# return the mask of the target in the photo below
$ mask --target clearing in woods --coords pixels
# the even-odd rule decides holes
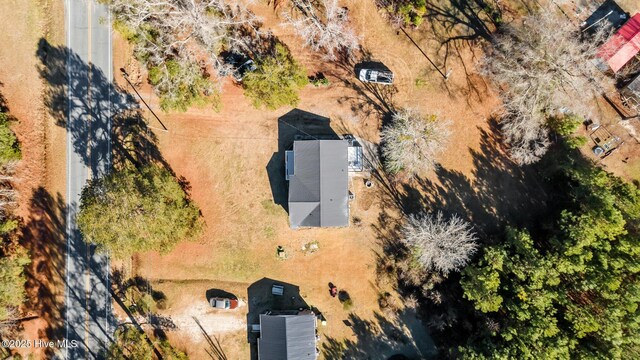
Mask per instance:
[[[385,232],[380,218],[392,219],[401,217],[381,183],[368,190],[362,178],[354,178],[349,185],[356,198],[351,204],[351,217],[359,222],[347,228],[289,230],[287,212],[272,199],[286,194],[277,155],[279,136],[287,131],[281,120],[319,116],[330,118],[333,130],[340,135],[350,133],[377,144],[382,116],[392,108],[411,107],[426,112],[435,112],[453,121],[454,140],[440,159],[442,169],[421,179],[409,180],[397,193],[408,206],[426,206],[440,201],[469,212],[479,205],[486,213],[478,212],[478,217],[515,212],[510,206],[526,206],[522,174],[511,166],[499,148],[489,118],[499,101],[479,75],[465,73],[473,68],[474,55],[467,46],[446,62],[446,69],[453,71],[447,82],[435,71],[417,48],[402,34],[393,29],[378,11],[372,0],[350,3],[349,14],[373,60],[380,61],[395,72],[395,85],[372,87],[359,83],[351,68],[322,61],[321,56],[303,48],[301,40],[280,24],[275,11],[263,1],[250,6],[264,20],[263,27],[270,30],[289,47],[296,59],[303,63],[310,75],[322,71],[332,83],[326,88],[309,86],[302,91],[297,109],[283,108],[276,111],[255,110],[242,93],[242,89],[230,82],[224,85],[221,111],[191,109],[183,114],[162,114],[161,119],[170,132],[155,131],[161,152],[174,171],[189,181],[192,197],[201,209],[207,225],[204,235],[196,242],[182,244],[166,256],[150,253],[141,254],[134,259],[132,269],[135,274],[150,280],[154,290],[162,292],[167,297],[166,308],[158,313],[180,323],[180,329],[167,332],[171,340],[197,358],[205,357],[208,346],[207,337],[217,337],[229,358],[247,358],[249,351],[246,319],[251,318],[257,300],[249,298],[248,288],[265,279],[298,286],[299,300],[318,309],[327,320],[327,325],[319,327],[321,338],[320,349],[326,358],[346,343],[387,356],[400,352],[421,357],[434,351],[427,333],[410,309],[396,301],[397,312],[382,310],[377,302],[384,292],[395,293],[390,283],[376,276],[376,262],[382,255],[381,242]],[[240,297],[247,305],[226,313],[206,308],[206,290],[221,289]],[[114,57],[115,68],[125,67],[129,73],[140,73],[131,59],[131,48],[116,35]],[[328,282],[348,292],[354,302],[350,309],[329,295]],[[506,205],[479,193],[503,191],[516,201]],[[427,51],[437,47],[435,41],[416,32],[411,35]],[[157,110],[159,103],[143,80],[139,92]],[[312,253],[302,250],[303,245],[316,241],[319,249]],[[283,246],[287,254],[286,261],[276,257],[276,246]],[[216,317],[235,326],[214,325]],[[118,83],[126,90],[131,91],[123,78],[117,78]],[[237,328],[230,316],[243,321],[243,326]],[[148,114],[151,126],[156,126],[152,116]],[[201,329],[193,318],[201,319]],[[390,343],[389,336],[400,337]],[[192,337],[198,329],[201,336]]]

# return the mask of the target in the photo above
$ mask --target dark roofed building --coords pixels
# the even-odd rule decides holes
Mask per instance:
[[[335,227],[348,226],[349,220],[348,195],[348,142],[344,140],[303,140],[294,142],[292,151],[287,151],[285,156],[286,168],[286,177],[289,182],[288,206],[289,210],[290,224],[291,228],[306,227]]]
[[[592,34],[602,28],[606,31],[612,30],[616,30],[622,26],[629,18],[629,14],[622,9],[614,0],[608,0],[603,3],[580,25],[583,32],[587,32]]]
[[[316,345],[316,316],[312,313],[307,313],[303,312],[296,315],[274,315],[266,314],[260,315],[260,336],[258,340],[258,360],[314,360],[317,358]]]

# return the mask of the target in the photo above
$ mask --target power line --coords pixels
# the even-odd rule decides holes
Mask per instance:
[[[120,68],[120,70],[123,74],[124,79],[126,80],[140,99],[153,115],[164,129],[164,131],[169,131],[159,118],[149,105],[140,94],[135,87],[131,82],[128,77],[129,74],[128,74],[124,68]]]

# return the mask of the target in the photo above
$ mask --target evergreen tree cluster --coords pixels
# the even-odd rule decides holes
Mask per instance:
[[[547,165],[549,181],[555,186],[557,208],[561,210],[553,214],[549,223],[534,235],[526,230],[509,228],[499,244],[486,247],[478,261],[463,272],[461,283],[465,296],[484,317],[497,325],[475,334],[467,344],[459,349],[462,357],[470,359],[558,359],[579,358],[604,359],[638,358],[640,346],[640,240],[638,229],[640,214],[640,191],[636,186],[612,175],[591,163],[572,157],[566,151],[563,158]]]

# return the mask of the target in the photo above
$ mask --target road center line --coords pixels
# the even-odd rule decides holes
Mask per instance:
[[[87,149],[88,175],[87,179],[91,179],[91,135],[92,113],[92,98],[91,94],[92,68],[91,48],[92,42],[92,12],[92,7],[91,7],[93,0],[87,1],[88,11],[88,53],[87,76],[88,80],[87,85],[87,99],[88,115],[85,121],[88,121],[88,128]],[[90,316],[89,312],[90,296],[90,249],[88,244],[85,244],[86,257],[85,266],[85,310],[85,333],[84,342],[86,349],[89,349],[89,328]]]

